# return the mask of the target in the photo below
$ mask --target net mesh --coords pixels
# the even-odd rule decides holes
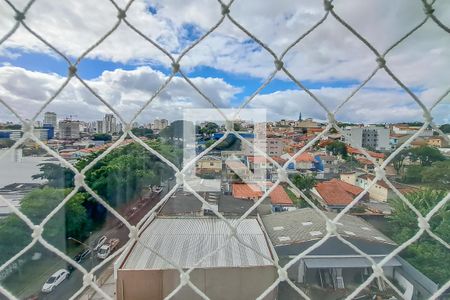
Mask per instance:
[[[218,7],[221,11],[221,16],[214,25],[176,57],[134,26],[127,16],[127,12],[133,4],[131,0],[122,8],[114,0],[109,1],[117,10],[117,20],[112,27],[73,62],[46,39],[27,25],[26,15],[36,1],[32,0],[20,11],[10,0],[4,0],[15,13],[15,24],[0,40],[0,45],[22,27],[46,45],[67,62],[68,74],[57,90],[47,100],[31,120],[25,120],[6,102],[1,98],[0,101],[22,124],[23,135],[14,145],[1,155],[0,160],[30,138],[75,174],[75,187],[51,213],[39,224],[35,224],[8,200],[0,195],[0,199],[32,230],[32,242],[0,266],[0,272],[5,269],[38,243],[83,273],[83,285],[70,299],[76,299],[89,287],[106,299],[112,299],[96,283],[94,274],[104,266],[114,260],[136,242],[141,244],[180,272],[180,284],[165,299],[171,299],[183,286],[188,285],[203,299],[210,298],[189,280],[189,274],[194,270],[195,266],[187,270],[165,258],[163,253],[159,253],[145,245],[139,238],[145,223],[179,187],[183,186],[228,225],[232,233],[227,240],[235,239],[240,243],[273,263],[278,272],[278,278],[257,299],[262,299],[277,287],[280,282],[287,282],[302,298],[311,299],[306,293],[289,279],[286,271],[302,258],[326,242],[331,236],[335,236],[342,242],[371,262],[373,273],[356,289],[346,299],[354,298],[376,278],[384,280],[398,295],[403,295],[394,283],[385,276],[382,267],[404,249],[419,239],[422,234],[427,233],[446,248],[450,250],[450,245],[430,230],[429,221],[450,199],[450,194],[446,195],[434,208],[425,215],[421,214],[408,200],[386,177],[385,168],[394,158],[401,151],[430,126],[448,141],[450,139],[434,124],[431,112],[449,94],[450,88],[427,107],[412,90],[405,85],[389,67],[386,55],[404,41],[427,22],[432,22],[448,33],[450,29],[441,22],[435,15],[434,1],[422,0],[424,12],[423,18],[403,36],[384,51],[378,50],[363,36],[335,12],[333,0],[323,1],[323,17],[309,29],[302,34],[279,55],[242,25],[233,16],[233,0],[228,3],[218,0]],[[328,118],[326,129],[308,143],[282,166],[263,151],[255,149],[258,154],[263,156],[278,169],[278,179],[248,211],[233,226],[223,215],[211,208],[210,204],[185,181],[184,175],[198,160],[209,152],[231,133],[237,136],[242,142],[251,146],[249,142],[233,129],[233,119],[222,113],[216,103],[199,88],[180,67],[184,56],[224,23],[226,18],[272,56],[274,63],[273,70],[254,93],[249,96],[240,106],[239,110],[244,108],[270,83],[277,73],[283,73],[302,90],[306,92],[327,114]],[[380,165],[364,148],[358,148],[375,166],[376,178],[344,209],[333,219],[329,219],[287,176],[288,165],[333,129],[342,134],[334,115],[345,108],[345,104],[357,94],[380,70],[384,70],[423,110],[423,126]],[[77,67],[84,58],[97,47],[109,36],[113,34],[119,26],[127,26],[150,44],[158,49],[170,59],[172,68],[170,75],[128,122],[77,73]],[[138,137],[131,132],[132,124],[145,109],[168,85],[175,76],[180,76],[204,99],[219,111],[228,124],[225,136],[209,147],[180,169]],[[290,72],[283,62],[286,55],[292,48],[317,29],[328,18],[333,18],[343,26],[372,52],[377,65],[374,69],[349,95],[335,110],[330,110],[325,103]],[[100,101],[112,111],[125,126],[123,135],[106,150],[80,171],[41,141],[33,132],[33,124],[40,114],[64,89],[71,80],[77,80],[84,86]],[[124,141],[128,136],[173,169],[176,175],[176,184],[147,214],[136,226],[132,225],[85,183],[85,175],[90,169]],[[268,257],[240,239],[236,229],[245,218],[268,197],[271,192],[282,182],[286,183],[302,197],[326,222],[327,233],[316,243],[281,267],[277,257]],[[42,235],[44,227],[82,187],[128,228],[130,238],[124,246],[89,271],[64,253],[45,240]],[[416,214],[419,229],[416,234],[400,245],[378,263],[340,234],[335,228],[339,221],[378,181],[384,181],[407,206]],[[450,287],[450,280],[440,287],[430,299],[436,299]],[[11,299],[17,298],[1,285],[0,293]],[[228,245],[224,244],[200,260],[197,265]]]

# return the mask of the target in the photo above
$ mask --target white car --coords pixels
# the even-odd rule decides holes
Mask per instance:
[[[107,241],[107,237],[105,236],[101,236],[97,241],[97,242],[93,250],[96,251],[98,251],[103,244]]]
[[[47,282],[43,285],[42,292],[46,293],[50,293],[69,276],[69,272],[65,269],[61,269],[57,271],[47,280]]]

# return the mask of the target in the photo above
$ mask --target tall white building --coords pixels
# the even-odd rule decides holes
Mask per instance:
[[[390,131],[388,128],[375,126],[366,126],[364,127],[348,127],[343,130],[342,141],[354,147],[360,147],[382,151],[391,150],[389,137]]]
[[[114,115],[112,114],[106,114],[103,121],[103,133],[112,134],[117,132],[117,128],[116,119]]]
[[[55,112],[45,112],[44,117],[43,124],[50,124],[55,130],[57,127],[57,116]]]
[[[95,124],[96,132],[100,134],[100,133],[104,133],[104,129],[103,122],[102,120],[98,120],[97,122],[96,120],[96,126]]]
[[[66,140],[71,139],[79,139],[80,137],[80,122],[78,121],[68,120],[64,120],[59,122],[59,138],[62,139]]]
[[[153,130],[162,130],[167,127],[168,127],[169,123],[167,119],[155,119],[153,124],[152,127]]]

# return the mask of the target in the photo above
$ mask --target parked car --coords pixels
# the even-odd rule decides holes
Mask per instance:
[[[65,269],[61,269],[57,271],[45,282],[45,283],[42,288],[42,292],[46,293],[50,293],[69,276],[69,272]]]
[[[107,237],[105,236],[101,236],[97,241],[94,248],[93,249],[95,252],[99,250],[102,245],[107,241]]]
[[[108,241],[108,242],[101,246],[97,254],[97,257],[101,259],[106,259],[115,249],[118,245],[119,243],[119,239],[115,238],[113,238]]]
[[[78,263],[80,263],[87,257],[91,254],[91,250],[88,248],[85,249],[74,257],[74,260]]]

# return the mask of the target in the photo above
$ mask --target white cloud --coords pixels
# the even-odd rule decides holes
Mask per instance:
[[[102,75],[87,82],[93,89],[127,120],[132,117],[167,78],[164,74],[147,67],[140,67],[134,70],[123,70],[105,71]],[[342,121],[365,122],[376,122],[409,121],[421,119],[422,113],[420,108],[404,91],[393,89],[380,90],[368,88],[362,90],[343,107],[336,117]],[[64,79],[58,75],[29,71],[19,67],[6,66],[0,68],[0,98],[4,100],[25,118],[31,118],[62,83]],[[168,86],[143,112],[137,121],[145,123],[160,117],[174,120],[182,118],[182,110],[188,108],[208,108],[212,106],[180,77],[175,77]],[[256,96],[254,100],[249,104],[248,108],[267,108],[268,119],[296,118],[301,111],[304,117],[311,117],[322,120],[326,119],[326,112],[306,93],[298,90],[286,90]],[[100,119],[104,113],[110,113],[109,109],[94,96],[76,79],[72,80],[59,96],[47,107],[46,111],[56,111],[61,118],[72,115],[83,120],[93,120]],[[242,91],[219,78],[210,78],[196,77],[191,81],[220,107],[236,107],[236,95]],[[351,93],[352,87],[346,88],[328,88],[310,89],[332,111]],[[438,106],[432,113],[437,120],[448,120],[449,101]],[[423,99],[437,99],[436,91],[427,91],[420,94]],[[10,119],[10,113],[0,113],[0,119]]]
[[[92,88],[107,102],[127,120],[131,118],[167,78],[164,74],[147,67],[140,67],[134,70],[128,71],[120,69],[105,72],[97,78],[85,81]],[[64,78],[56,74],[49,74],[38,72],[32,72],[22,68],[8,66],[0,68],[0,98],[4,100],[24,118],[31,118],[63,82]],[[179,77],[175,77],[168,86],[150,105],[143,113],[139,121],[148,122],[158,117],[163,117],[173,120],[181,117],[180,108],[195,107],[193,108],[211,107],[185,80]],[[55,111],[62,117],[74,115],[83,120],[93,120],[101,118],[103,113],[110,113],[109,109],[75,78],[74,78],[51,103],[46,110]],[[230,107],[230,102],[239,91],[241,90],[228,84],[219,78],[209,78],[197,77],[190,80],[220,107]],[[8,119],[9,114],[5,114],[1,119]]]
[[[368,48],[330,15],[327,20],[312,33],[289,51],[284,60],[289,71],[297,78],[303,81],[360,81],[366,78],[376,66],[375,57]],[[67,55],[77,57],[109,30],[116,21],[117,11],[109,1],[61,1],[39,0],[31,7],[26,19],[28,25]],[[135,0],[127,14],[127,19],[147,36],[151,37],[176,57],[184,49],[198,36],[198,32],[204,33],[221,18],[219,3],[215,1],[158,0],[150,4],[157,10],[156,15],[149,12],[150,2],[143,0]],[[430,103],[449,86],[448,73],[450,66],[450,35],[429,20],[426,24],[387,55],[387,64],[400,79]],[[324,15],[322,1],[308,0],[294,4],[289,0],[265,1],[238,1],[231,6],[231,15],[246,28],[279,54]],[[226,20],[220,27],[185,56],[181,62],[182,68],[190,69],[199,66],[208,66],[235,74],[246,74],[264,79],[274,68],[273,58],[230,22]],[[340,0],[334,2],[335,11],[381,52],[385,50],[420,22],[425,16],[420,1],[403,0],[399,1],[381,0],[360,1]],[[91,82],[97,88],[119,108],[132,112],[164,79],[165,75],[157,72],[139,70],[128,72],[118,70],[106,73]],[[163,53],[121,23],[118,29],[97,48],[88,57],[124,63],[162,64],[168,67],[170,62]],[[416,108],[405,94],[387,90],[398,87],[382,70],[367,84],[371,89],[361,91],[360,99],[365,99],[368,111],[360,110],[347,117],[371,120],[369,106],[384,103],[386,107],[379,119],[413,118],[421,115],[413,112]],[[0,74],[12,78],[1,89],[14,90],[21,94],[9,95],[10,101],[25,97],[30,104],[48,95],[48,90],[56,89],[56,82],[45,82],[47,93],[33,86],[43,84],[44,78],[62,79],[55,75],[43,75],[29,83],[25,83],[16,78],[24,75],[23,70],[16,74]],[[17,49],[49,53],[49,49],[21,27],[0,49],[0,54],[11,56],[17,55]],[[225,105],[234,97],[237,91],[222,81],[223,87],[217,88],[218,79],[198,79],[206,90]],[[177,99],[174,103],[187,106],[189,101],[202,101],[190,88],[174,81],[169,91],[162,94],[162,98]],[[14,25],[13,12],[4,2],[0,2],[0,37]],[[450,1],[439,1],[435,4],[437,16],[444,22],[450,18]],[[81,89],[74,87],[72,91],[64,92],[74,98],[83,98],[86,104],[97,103]],[[325,96],[343,99],[351,90],[346,89],[321,89]],[[270,104],[276,112],[289,112],[284,106],[275,110],[276,101]],[[290,95],[289,91],[271,95],[274,99],[283,95]],[[448,114],[443,109],[438,118],[448,119]],[[26,4],[25,0],[15,2],[19,8]],[[296,103],[295,96],[287,101]],[[119,5],[123,7],[126,1],[119,1]]]

